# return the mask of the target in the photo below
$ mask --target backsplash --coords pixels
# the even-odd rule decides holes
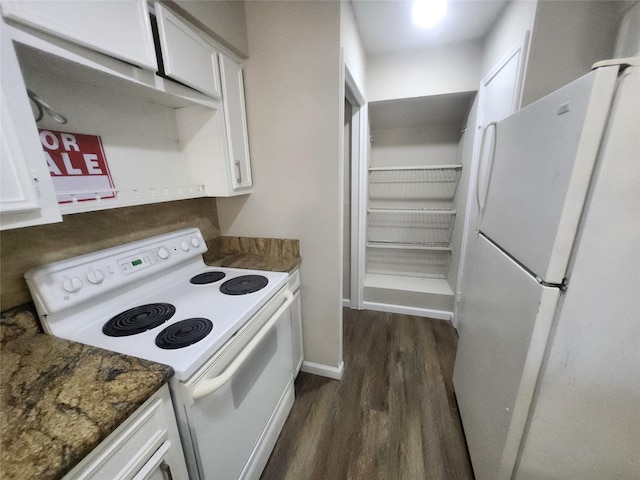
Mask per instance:
[[[205,239],[211,239],[220,236],[220,232],[215,198],[201,198],[67,215],[61,223],[30,227],[0,232],[0,312],[31,301],[31,297],[23,276],[25,272],[31,268],[57,261],[159,234],[189,227],[199,227]]]

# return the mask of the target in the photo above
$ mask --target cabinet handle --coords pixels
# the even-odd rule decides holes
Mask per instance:
[[[235,161],[236,173],[236,180],[238,184],[241,184],[242,182],[242,172],[240,159]]]
[[[167,480],[173,480],[173,479],[170,467],[164,460],[160,465],[160,469],[164,479]]]

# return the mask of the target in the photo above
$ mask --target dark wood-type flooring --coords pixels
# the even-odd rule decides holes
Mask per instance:
[[[345,370],[341,382],[301,372],[296,381],[296,401],[261,478],[282,480],[401,479],[474,479],[472,473],[452,386],[452,373],[458,334],[448,322],[412,316],[344,309],[344,352]]]

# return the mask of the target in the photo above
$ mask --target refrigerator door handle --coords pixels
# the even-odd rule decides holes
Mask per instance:
[[[477,175],[476,176],[476,200],[478,208],[478,216],[476,230],[477,234],[480,230],[480,226],[487,196],[493,162],[493,157],[495,153],[495,146],[497,139],[497,122],[494,121],[487,124],[483,130],[479,154]],[[494,135],[489,157],[490,157],[490,163],[485,167],[487,170],[484,195],[480,193],[481,180],[483,169],[483,159],[487,133],[492,125],[494,128]]]

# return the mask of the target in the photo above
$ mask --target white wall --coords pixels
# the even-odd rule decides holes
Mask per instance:
[[[464,42],[451,45],[409,52],[379,54],[368,57],[366,73],[367,85],[367,100],[373,101],[434,95],[477,90],[481,77],[482,45],[476,42]]]
[[[362,93],[365,94],[366,90],[366,54],[358,31],[352,6],[350,1],[340,1],[341,8],[340,19],[340,43],[344,53],[344,60]]]
[[[370,158],[372,167],[395,167],[455,164],[457,155],[458,143],[460,136],[460,125],[455,123],[450,125],[432,125],[425,127],[414,127],[379,129],[372,132],[373,139]]]
[[[485,39],[483,48],[482,71],[482,77],[488,74],[513,47],[521,42],[526,32],[532,30],[538,1],[536,0],[514,0],[507,3],[506,7]]]
[[[525,106],[587,73],[593,63],[614,56],[616,40],[625,8],[629,2],[615,1],[538,0],[517,0],[508,3],[505,9],[485,40],[482,67],[483,76],[487,74],[513,46],[520,42],[526,31],[530,32],[527,63],[525,73],[521,105]]]
[[[640,56],[640,0],[631,5],[629,9],[625,11],[618,37],[616,47],[615,57],[619,58],[635,56]]]
[[[263,1],[246,3],[246,14],[250,56],[245,65],[245,89],[254,189],[251,195],[217,200],[222,235],[296,238],[300,240],[302,257],[301,274],[305,360],[334,368],[340,367],[342,360],[341,330],[342,326],[341,300],[342,296],[342,172],[340,141],[343,127],[344,87],[341,82],[340,45],[340,6],[338,2],[314,2]]]
[[[620,7],[621,2],[599,1],[552,0],[554,1],[539,1],[531,38],[531,43],[523,90],[522,105],[525,106],[589,72],[593,63],[613,57],[622,15]]]

